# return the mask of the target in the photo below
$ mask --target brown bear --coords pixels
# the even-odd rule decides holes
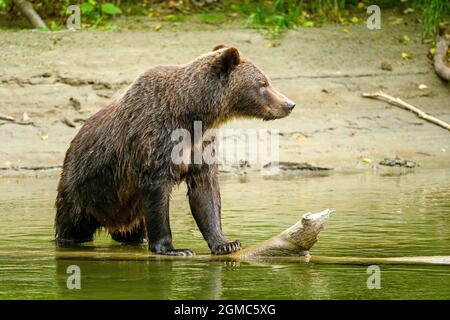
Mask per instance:
[[[153,67],[142,74],[135,80],[122,96],[99,111],[88,119],[73,140],[66,154],[57,192],[55,226],[57,243],[68,244],[91,241],[97,228],[106,228],[114,240],[125,243],[141,243],[147,239],[150,250],[156,254],[175,255],[193,255],[190,249],[175,249],[172,244],[172,237],[169,222],[169,199],[173,186],[183,181],[187,182],[189,203],[193,217],[213,254],[227,254],[240,249],[240,241],[229,242],[223,235],[221,224],[221,201],[218,180],[218,164],[204,164],[176,165],[171,160],[171,152],[175,143],[171,138],[171,131],[182,128],[192,133],[194,121],[201,121],[203,130],[215,127],[235,117],[248,117],[269,120],[282,118],[290,114],[295,104],[273,88],[267,76],[249,60],[242,57],[236,48],[218,45],[213,50],[184,65],[170,65]]]

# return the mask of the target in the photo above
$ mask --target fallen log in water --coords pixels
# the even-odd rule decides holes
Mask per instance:
[[[240,261],[274,263],[307,263],[330,264],[371,265],[384,265],[388,264],[403,265],[450,265],[450,256],[414,257],[375,258],[355,257],[338,257],[310,256],[309,251],[316,242],[318,235],[334,210],[327,209],[321,212],[304,214],[298,222],[276,236],[262,243],[231,254],[223,255],[166,256],[153,254],[145,251],[140,252],[132,251],[128,252],[106,251],[96,248],[83,248],[79,250],[65,248],[57,249],[56,258],[63,260],[90,260],[113,261],[161,261],[168,260],[221,261]]]
[[[277,257],[281,258],[288,257],[306,261],[310,258],[309,249],[317,242],[317,236],[334,210],[327,209],[318,213],[305,213],[297,223],[274,237],[260,244],[230,254],[222,255],[205,255],[183,256],[171,256],[157,255],[147,252],[107,252],[72,250],[68,251],[63,248],[57,251],[56,256],[60,259],[81,259],[104,260],[170,260],[185,259],[206,260],[210,261],[217,260],[225,260],[242,261],[255,260],[264,258]]]

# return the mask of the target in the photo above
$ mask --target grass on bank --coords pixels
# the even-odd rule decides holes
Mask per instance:
[[[92,28],[104,30],[117,30],[116,17],[144,17],[155,22],[155,29],[160,30],[164,22],[174,24],[190,21],[211,25],[219,25],[229,23],[238,23],[250,28],[256,28],[270,38],[281,37],[286,30],[304,27],[312,27],[319,26],[326,22],[335,22],[343,24],[356,24],[365,22],[360,17],[366,14],[367,5],[377,4],[382,9],[390,9],[400,16],[412,13],[420,13],[420,21],[423,26],[423,38],[432,37],[436,34],[438,24],[448,18],[450,14],[450,2],[446,0],[381,0],[377,1],[359,0],[259,0],[187,0],[183,1],[167,0],[163,1],[147,0],[36,0],[32,1],[35,9],[45,20],[52,31],[65,28],[65,22],[69,15],[67,11],[68,6],[75,4],[80,5],[83,28]],[[26,22],[11,0],[0,0],[0,21],[8,21],[8,25],[14,27],[14,22],[19,22],[19,27],[27,28]]]

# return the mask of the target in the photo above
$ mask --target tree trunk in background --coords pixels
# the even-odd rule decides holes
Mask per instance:
[[[448,58],[447,53],[450,43],[450,35],[446,34],[446,29],[447,25],[442,23],[439,27],[439,33],[436,39],[436,51],[434,57],[434,67],[435,71],[443,80],[450,81],[450,68],[448,65]]]
[[[23,0],[13,0],[14,4],[18,7],[22,14],[24,14],[30,22],[34,28],[40,28],[47,29],[46,25],[39,15],[37,14],[32,5],[30,2]]]

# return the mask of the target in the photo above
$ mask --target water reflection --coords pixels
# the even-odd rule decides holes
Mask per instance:
[[[450,299],[450,275],[447,267],[417,267],[381,266],[381,290],[369,290],[366,284],[367,278],[366,267],[359,266],[323,265],[263,265],[244,263],[233,265],[223,262],[211,262],[205,263],[174,261],[148,262],[104,262],[57,260],[58,296],[68,299],[92,299],[96,298],[127,299],[294,299],[398,299],[402,298],[435,299]],[[67,274],[67,267],[73,264],[80,265],[82,277],[82,290],[68,290],[66,286]]]

